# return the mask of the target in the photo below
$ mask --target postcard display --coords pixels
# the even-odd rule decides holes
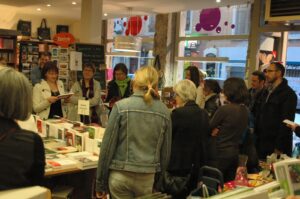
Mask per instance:
[[[19,54],[18,52],[19,57],[18,60],[19,64],[19,68],[26,77],[30,80],[30,74],[33,67],[38,67],[39,61],[39,54],[45,52],[51,52],[52,47],[53,48],[57,46],[54,43],[42,42],[31,40],[33,41],[19,41],[18,44],[18,48]]]
[[[74,168],[83,169],[96,168],[97,166],[100,149],[101,144],[105,129],[101,127],[97,126],[86,126],[79,122],[74,122],[58,119],[42,120],[35,116],[38,133],[44,140],[45,151],[46,157],[46,172]]]
[[[73,78],[72,77],[72,73],[70,73],[69,60],[69,50],[68,48],[56,47],[54,48],[52,48],[50,52],[51,52],[52,57],[51,60],[56,62],[59,70],[59,79],[63,81],[65,89],[69,91],[71,87],[73,83],[72,79],[75,79]]]

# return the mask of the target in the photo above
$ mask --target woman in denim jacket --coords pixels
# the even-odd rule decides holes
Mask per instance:
[[[139,197],[147,194],[151,194],[153,186],[155,173],[165,171],[169,162],[171,145],[171,125],[170,112],[164,104],[159,100],[157,92],[158,76],[157,71],[152,67],[143,67],[135,73],[133,85],[134,94],[130,97],[117,102],[114,106],[110,115],[109,121],[104,135],[99,158],[96,185],[97,197],[104,198],[109,191],[111,198],[115,199],[122,198],[122,199]]]

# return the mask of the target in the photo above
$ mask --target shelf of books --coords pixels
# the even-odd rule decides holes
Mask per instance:
[[[10,66],[15,67],[16,63],[16,44],[17,32],[13,30],[10,30],[0,29],[0,60],[1,64],[6,64]]]

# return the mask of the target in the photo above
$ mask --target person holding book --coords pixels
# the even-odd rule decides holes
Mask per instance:
[[[119,100],[125,98],[129,97],[132,93],[131,86],[131,80],[128,76],[128,71],[127,66],[123,63],[119,63],[115,65],[113,72],[113,80],[110,81],[107,86],[107,96],[105,100],[105,102],[107,102],[109,103],[109,107],[113,107],[114,103]]]
[[[55,62],[51,62],[46,62],[44,68],[43,66],[42,75],[43,79],[42,79],[41,83],[36,84],[33,89],[33,109],[36,114],[42,119],[46,119],[58,117],[66,117],[65,107],[63,106],[64,102],[68,102],[68,99],[62,99],[58,97],[61,94],[65,94],[63,82],[58,79],[58,68]]]
[[[32,68],[30,74],[30,78],[33,85],[34,85],[41,82],[42,78],[42,71],[45,64],[47,62],[51,60],[51,53],[47,52],[42,52],[44,53],[40,53],[39,58],[39,65],[37,66]]]
[[[101,92],[101,88],[100,83],[93,78],[96,70],[93,64],[89,63],[83,65],[83,79],[79,81],[75,82],[71,89],[71,92],[75,94],[70,97],[70,102],[68,106],[68,119],[72,120],[73,121],[80,121],[84,123],[98,123],[99,125],[100,119],[99,120],[100,114]],[[90,111],[90,116],[86,116],[80,115],[77,113],[78,107],[78,101],[80,100],[87,100],[89,101]]]
[[[155,173],[160,172],[164,173],[167,168],[169,160],[171,148],[171,137],[172,129],[169,109],[159,100],[158,89],[158,75],[156,69],[152,67],[143,67],[135,72],[135,77],[133,81],[133,88],[134,94],[128,98],[116,102],[111,112],[106,130],[102,141],[97,173],[96,184],[97,198],[104,198],[109,190],[111,198],[134,198],[152,193]]]
[[[30,116],[32,109],[32,91],[30,83],[24,75],[11,68],[4,68],[0,70],[0,136],[0,190],[5,190],[37,185],[43,185],[45,163],[44,146],[41,137],[36,133],[26,130],[21,129],[15,120],[26,120]]]

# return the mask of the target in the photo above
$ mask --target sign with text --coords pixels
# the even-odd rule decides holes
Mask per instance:
[[[104,46],[102,45],[96,44],[76,43],[75,46],[75,50],[82,53],[82,63],[83,65],[89,63],[95,64],[94,65],[96,69],[96,72],[93,78],[100,82],[101,86],[101,89],[105,89],[106,85],[106,70],[101,68],[101,64],[105,64],[105,59]],[[78,72],[77,74],[78,80],[82,79],[82,72]]]
[[[89,100],[78,100],[78,114],[81,115],[90,115],[89,110],[90,112]]]

